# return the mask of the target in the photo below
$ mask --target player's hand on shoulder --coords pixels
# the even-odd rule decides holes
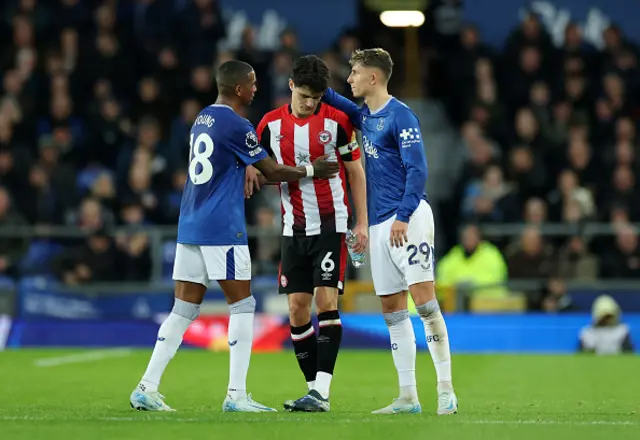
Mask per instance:
[[[258,172],[256,168],[252,166],[247,166],[245,174],[245,188],[244,190],[245,194],[245,198],[249,198],[253,195],[254,191],[260,191],[260,181],[258,176]]]
[[[333,178],[339,171],[339,165],[337,161],[327,161],[328,155],[324,155],[317,158],[313,163],[314,173],[314,177],[321,178]]]
[[[390,238],[392,247],[396,247],[400,248],[404,246],[404,244],[408,242],[407,231],[408,233],[408,223],[397,220],[395,220],[391,228]]]
[[[356,236],[357,240],[353,248],[354,252],[358,253],[365,252],[368,244],[368,228],[366,224],[357,223],[355,227],[353,228],[352,233]]]

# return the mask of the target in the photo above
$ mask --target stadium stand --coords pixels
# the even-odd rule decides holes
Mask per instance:
[[[14,0],[5,2],[0,31],[0,69],[3,73],[0,103],[0,232],[0,274],[12,279],[42,274],[72,285],[96,281],[138,281],[170,279],[174,247],[170,232],[177,218],[187,158],[183,147],[191,124],[200,108],[214,101],[217,92],[210,78],[218,63],[234,57],[254,65],[259,81],[256,100],[246,115],[254,124],[268,110],[288,100],[288,75],[294,58],[301,53],[294,29],[285,28],[275,51],[258,48],[256,30],[247,24],[237,48],[224,45],[227,29],[221,5],[215,0],[180,1],[150,0],[133,2],[61,0],[57,2]],[[437,253],[444,258],[457,250],[471,256],[477,247],[459,243],[461,225],[480,224],[478,241],[492,242],[505,261],[509,280],[536,280],[535,294],[526,293],[528,307],[560,310],[566,302],[564,283],[580,280],[640,278],[640,244],[631,223],[640,220],[637,186],[640,103],[638,76],[639,48],[614,24],[605,29],[601,51],[585,41],[576,23],[568,24],[559,48],[536,16],[531,13],[509,36],[502,51],[483,43],[479,29],[466,24],[454,38],[426,37],[431,53],[427,67],[434,70],[427,83],[427,94],[440,100],[457,132],[450,144],[450,162],[454,164],[452,195],[434,204],[443,238]],[[273,275],[277,267],[279,210],[277,191],[269,187],[249,202],[248,221],[258,233],[251,243],[256,275]],[[322,54],[333,72],[333,87],[345,94],[349,52],[360,45],[357,33],[347,32]]]

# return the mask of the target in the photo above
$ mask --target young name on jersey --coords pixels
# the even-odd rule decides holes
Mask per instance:
[[[256,133],[249,121],[236,114],[231,107],[215,104],[205,108],[197,117],[191,129],[190,140],[188,176],[182,197],[178,229],[178,243],[202,245],[243,245],[247,243],[244,196],[245,167],[268,157],[260,143]]]

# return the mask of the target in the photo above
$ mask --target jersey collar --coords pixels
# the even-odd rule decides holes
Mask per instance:
[[[293,115],[292,110],[291,104],[288,104],[287,107],[288,113],[293,117],[297,119],[301,119],[294,116],[296,115]],[[320,102],[317,107],[315,113],[314,111],[313,115],[318,115],[323,104],[324,103]]]
[[[369,112],[371,115],[375,115],[383,111],[390,103],[394,98],[392,95],[388,100],[387,102],[374,112],[369,108]]]

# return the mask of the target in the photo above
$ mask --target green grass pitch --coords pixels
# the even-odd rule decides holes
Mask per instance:
[[[390,352],[343,351],[340,355],[332,388],[332,412],[327,414],[274,413],[262,414],[223,414],[220,407],[226,391],[228,354],[182,349],[167,368],[161,390],[176,413],[144,413],[131,410],[127,398],[146,366],[151,350],[92,351],[82,350],[21,350],[0,352],[0,439],[155,439],[300,439],[304,440],[383,439],[489,439],[493,440],[612,439],[640,439],[640,357],[543,356],[521,355],[458,355],[453,358],[454,381],[460,402],[460,413],[454,416],[437,417],[434,371],[429,354],[421,351],[418,358],[418,386],[424,412],[420,415],[372,416],[370,412],[389,403],[397,391],[396,375]],[[282,409],[282,400],[299,397],[305,390],[305,383],[291,352],[273,354],[254,354],[249,374],[249,390],[257,401]]]

